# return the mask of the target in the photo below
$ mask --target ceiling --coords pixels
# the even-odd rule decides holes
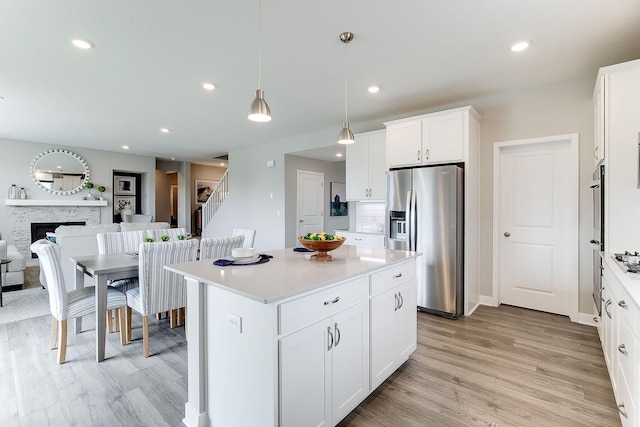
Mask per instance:
[[[344,81],[346,57],[349,95],[349,120],[358,132],[358,124],[436,107],[458,101],[595,73],[599,67],[640,58],[640,0],[547,0],[525,1],[501,0],[324,0],[263,0],[261,38],[258,32],[258,0],[138,0],[134,1],[0,0],[0,138],[119,151],[125,143],[132,153],[202,162],[231,150],[333,128],[337,137],[344,118]],[[268,123],[253,123],[245,117],[258,85],[258,48],[262,53],[262,86],[274,119]],[[96,46],[84,52],[69,44],[76,37],[88,39]],[[530,49],[516,54],[508,48],[518,40],[531,40]],[[346,47],[338,39],[341,32],[352,31],[356,38]],[[372,84],[380,85],[380,93],[372,95],[365,90]],[[206,81],[218,85],[214,91],[205,91],[201,85]],[[159,131],[164,127],[172,130],[165,135]]]

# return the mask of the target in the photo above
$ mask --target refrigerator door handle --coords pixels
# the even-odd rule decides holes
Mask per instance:
[[[412,200],[411,196],[412,192],[411,190],[407,191],[406,204],[406,209],[407,221],[406,225],[407,229],[406,231],[407,239],[407,249],[412,251],[412,235],[411,230],[412,230],[411,226],[412,222]]]
[[[416,191],[412,189],[411,194],[411,210],[410,237],[411,242],[410,251],[417,251],[417,229],[416,225],[417,219],[417,200]]]

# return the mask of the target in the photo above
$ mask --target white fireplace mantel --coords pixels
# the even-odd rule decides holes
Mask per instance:
[[[5,205],[10,206],[93,206],[98,207],[103,206],[107,206],[107,200],[94,200],[72,199],[57,199],[53,200],[39,199],[5,199]]]

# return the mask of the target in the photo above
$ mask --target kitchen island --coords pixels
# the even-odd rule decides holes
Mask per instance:
[[[183,423],[189,426],[275,426],[336,425],[406,360],[416,347],[416,304],[415,259],[419,254],[412,252],[357,247],[346,244],[331,253],[334,261],[317,264],[306,259],[305,254],[286,249],[267,252],[274,257],[264,264],[216,267],[210,259],[164,267],[183,276],[187,279],[188,399]]]

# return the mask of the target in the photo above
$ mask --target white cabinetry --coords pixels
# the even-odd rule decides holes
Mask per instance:
[[[417,331],[417,289],[415,277],[415,270],[409,271],[409,266],[405,265],[372,275],[371,322],[371,383],[372,389],[378,386],[405,361],[416,348],[415,338]]]
[[[342,236],[347,239],[345,243],[359,247],[368,247],[385,248],[385,235],[383,234],[364,233],[352,232],[341,230],[334,230],[334,234]]]
[[[596,117],[596,129],[594,153],[599,151],[594,160],[604,157],[605,172],[606,176],[604,192],[605,202],[605,243],[607,252],[623,252],[627,250],[636,250],[640,239],[640,227],[637,220],[637,214],[640,210],[639,171],[639,140],[640,124],[638,120],[637,105],[640,98],[640,60],[628,62],[600,69],[594,94]]]
[[[444,111],[385,123],[387,127],[387,162],[389,167],[396,167],[463,162],[467,160],[470,122],[478,121],[477,113],[470,106],[457,109]]]
[[[357,134],[355,143],[346,146],[346,199],[353,201],[384,201],[386,196],[386,134],[385,130]]]
[[[369,341],[369,312],[366,300],[358,304],[281,339],[280,344],[280,368],[281,426],[290,426],[315,425],[313,426],[335,425],[360,403],[369,394]]]
[[[603,308],[603,349],[616,400],[621,421],[623,426],[636,426],[638,421],[637,401],[639,392],[638,388],[639,370],[637,365],[640,361],[638,354],[639,349],[637,324],[640,319],[640,309],[628,291],[628,286],[635,287],[635,281],[629,278],[615,265],[608,265],[609,261],[605,258],[603,273],[605,302]]]
[[[606,74],[598,76],[593,98],[594,108],[594,149],[593,151],[594,165],[598,165],[604,160],[605,154],[605,140],[606,136],[605,129],[607,128],[606,121],[607,118],[605,114],[607,77]]]

